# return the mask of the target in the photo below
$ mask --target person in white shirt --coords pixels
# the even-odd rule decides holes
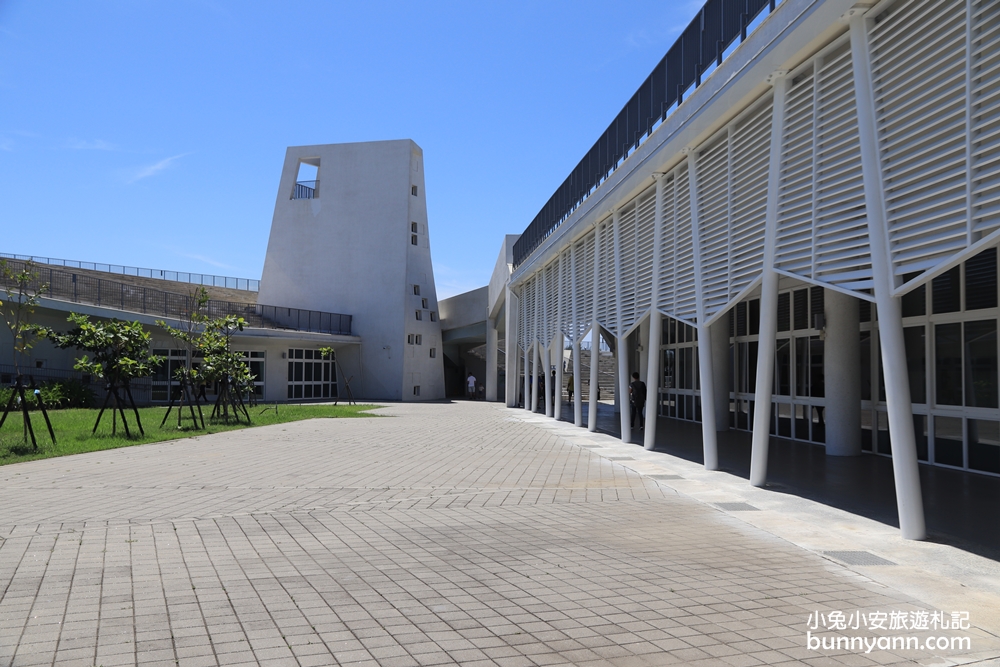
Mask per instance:
[[[476,396],[476,391],[477,381],[474,375],[470,373],[467,379],[467,398],[474,400]]]

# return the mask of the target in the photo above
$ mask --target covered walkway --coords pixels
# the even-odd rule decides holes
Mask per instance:
[[[821,445],[772,437],[769,452],[767,489],[802,497],[895,527],[898,523],[891,458],[867,454],[859,457],[828,457]],[[1000,560],[1000,533],[995,520],[1000,511],[1000,478],[920,464],[921,483],[929,540],[950,545],[995,560]],[[701,423],[660,417],[657,427],[656,451],[699,464],[703,463]],[[732,430],[718,433],[719,470],[749,480],[751,433]],[[620,438],[620,420],[611,403],[600,403],[598,415],[598,431]],[[573,405],[564,401],[561,420],[572,422]],[[632,434],[632,443],[642,449],[642,432],[637,429]],[[587,421],[589,406],[583,402],[584,425]]]

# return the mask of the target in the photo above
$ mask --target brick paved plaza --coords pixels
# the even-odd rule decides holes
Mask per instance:
[[[685,493],[670,475],[643,475],[622,458],[595,452],[609,436],[587,434],[583,445],[536,424],[526,412],[486,403],[393,405],[380,411],[391,418],[319,420],[0,467],[0,667],[39,665],[305,665],[634,666],[674,664],[741,665],[996,664],[1000,642],[980,626],[959,634],[973,637],[971,651],[809,651],[805,642],[810,612],[930,610],[930,605],[853,569],[809,551]]]

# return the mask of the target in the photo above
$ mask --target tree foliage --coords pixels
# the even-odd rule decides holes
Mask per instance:
[[[131,380],[150,376],[163,359],[150,352],[151,334],[143,329],[140,322],[128,322],[115,319],[92,321],[89,316],[72,313],[67,320],[76,326],[64,334],[48,330],[47,337],[62,349],[73,347],[88,353],[79,358],[74,366],[75,370],[101,377],[114,386],[127,386]]]
[[[0,279],[6,299],[0,300],[0,312],[7,327],[12,332],[14,363],[17,374],[20,375],[20,358],[28,352],[38,340],[40,328],[29,322],[41,298],[48,289],[48,283],[38,283],[38,275],[34,270],[34,264],[28,261],[20,271],[15,270],[4,260],[0,260]]]

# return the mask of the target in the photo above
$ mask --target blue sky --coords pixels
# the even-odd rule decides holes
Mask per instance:
[[[252,278],[260,276],[285,147],[295,145],[411,138],[423,148],[432,254],[439,297],[446,297],[487,283],[504,233],[520,233],[612,119],[700,7],[700,2],[338,2],[91,1],[0,0],[0,251]]]

